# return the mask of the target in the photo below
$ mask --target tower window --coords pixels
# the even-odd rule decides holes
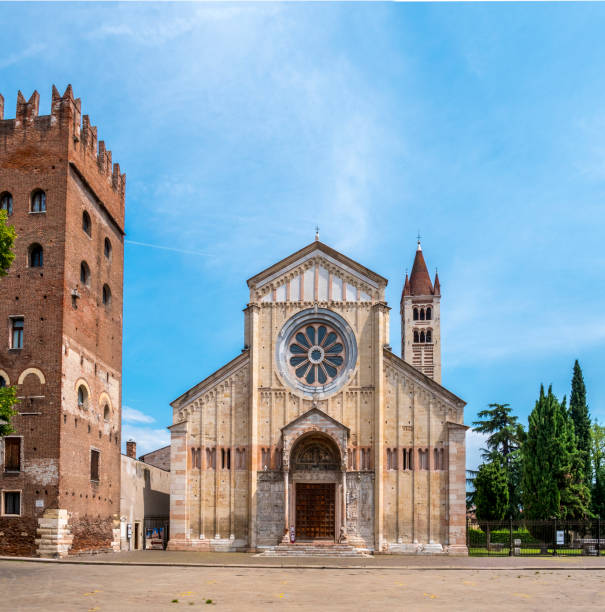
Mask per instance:
[[[420,308],[420,320],[425,320],[425,311],[423,307],[421,310]]]
[[[418,343],[420,341],[419,336],[419,332],[416,330],[414,330],[414,343]]]
[[[431,307],[428,307],[426,310],[426,320],[431,320],[432,318],[432,311]]]
[[[88,286],[90,285],[90,269],[88,265],[85,261],[82,261],[80,267],[80,281],[83,285]]]
[[[112,250],[112,246],[110,240],[106,237],[104,240],[104,254],[107,259],[111,259]]]
[[[426,333],[426,341],[427,343],[431,343],[432,341],[432,331],[430,328]]]
[[[11,194],[5,191],[0,197],[0,210],[6,210],[8,216],[12,215],[13,211],[13,199]]]
[[[11,348],[16,349],[22,349],[23,347],[24,320],[22,317],[15,317],[11,319]]]
[[[413,320],[418,320],[418,308],[414,308],[413,311]]]
[[[106,307],[111,305],[111,291],[108,285],[104,283],[102,291],[102,299],[103,305],[107,306]]]
[[[78,407],[84,409],[88,409],[88,403],[89,397],[87,389],[83,384],[78,387]]]
[[[31,212],[37,213],[46,211],[46,196],[44,191],[40,190],[37,190],[32,193],[31,202]]]
[[[108,405],[106,404],[104,407],[104,419],[107,423],[110,419],[110,409]]]
[[[90,472],[90,480],[95,481],[99,481],[99,474],[100,452],[97,450],[91,449]]]
[[[422,331],[420,333],[420,343],[425,343],[425,333],[426,332]]]
[[[28,248],[29,254],[29,267],[43,267],[43,249],[41,245],[34,243]]]
[[[82,217],[82,228],[86,234],[87,234],[90,238],[92,229],[91,226],[91,220],[89,215],[87,211],[84,211]]]

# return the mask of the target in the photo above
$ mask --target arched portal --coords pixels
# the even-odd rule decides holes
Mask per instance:
[[[335,540],[338,532],[337,527],[341,520],[340,508],[342,493],[340,485],[342,477],[341,472],[342,463],[340,450],[334,440],[328,435],[318,432],[313,432],[301,437],[292,448],[290,458],[293,486],[293,509],[296,540]]]

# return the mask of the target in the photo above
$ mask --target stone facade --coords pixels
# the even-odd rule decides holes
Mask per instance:
[[[167,471],[170,471],[170,445],[150,452],[143,455],[139,456],[139,460],[150,465],[160,468]]]
[[[392,353],[389,343],[389,311],[383,297],[387,280],[317,240],[249,280],[250,300],[245,312],[244,349],[238,357],[172,402],[170,549],[235,550],[262,550],[293,538],[329,540],[380,553],[465,552],[465,449],[464,402],[439,384],[441,363],[433,362],[432,377]]]
[[[50,116],[38,116],[39,96],[36,91],[27,102],[19,91],[15,119],[4,119],[4,100],[0,95],[0,201],[11,201],[9,221],[16,229],[15,259],[7,277],[0,279],[0,319],[5,330],[0,350],[0,384],[16,385],[20,402],[13,424],[17,432],[0,443],[0,503],[12,492],[18,493],[19,512],[6,513],[7,503],[2,505],[0,520],[0,553],[35,554],[37,535],[39,553],[51,554],[51,541],[62,541],[55,554],[78,551],[115,548],[117,539],[120,481],[121,391],[124,206],[125,178],[102,141],[97,144],[97,128],[91,126],[87,116],[81,116],[81,105],[69,86],[62,96],[53,86]],[[15,345],[12,332],[15,319],[23,323],[22,346]],[[6,448],[19,447],[20,461],[7,463]],[[49,529],[59,530],[49,540]]]

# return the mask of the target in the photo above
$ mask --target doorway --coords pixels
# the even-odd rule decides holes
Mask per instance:
[[[308,483],[298,482],[295,489],[296,499],[296,536],[298,540],[308,540],[327,539],[334,540],[335,536],[335,483]]]
[[[141,524],[137,522],[134,525],[134,549],[138,551],[141,547],[142,549],[141,542]]]

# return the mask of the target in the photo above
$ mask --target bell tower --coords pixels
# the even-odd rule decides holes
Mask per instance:
[[[428,273],[419,237],[411,275],[406,275],[400,303],[402,351],[402,358],[417,369],[437,382],[441,384],[440,303],[440,285],[437,272],[433,284]]]

